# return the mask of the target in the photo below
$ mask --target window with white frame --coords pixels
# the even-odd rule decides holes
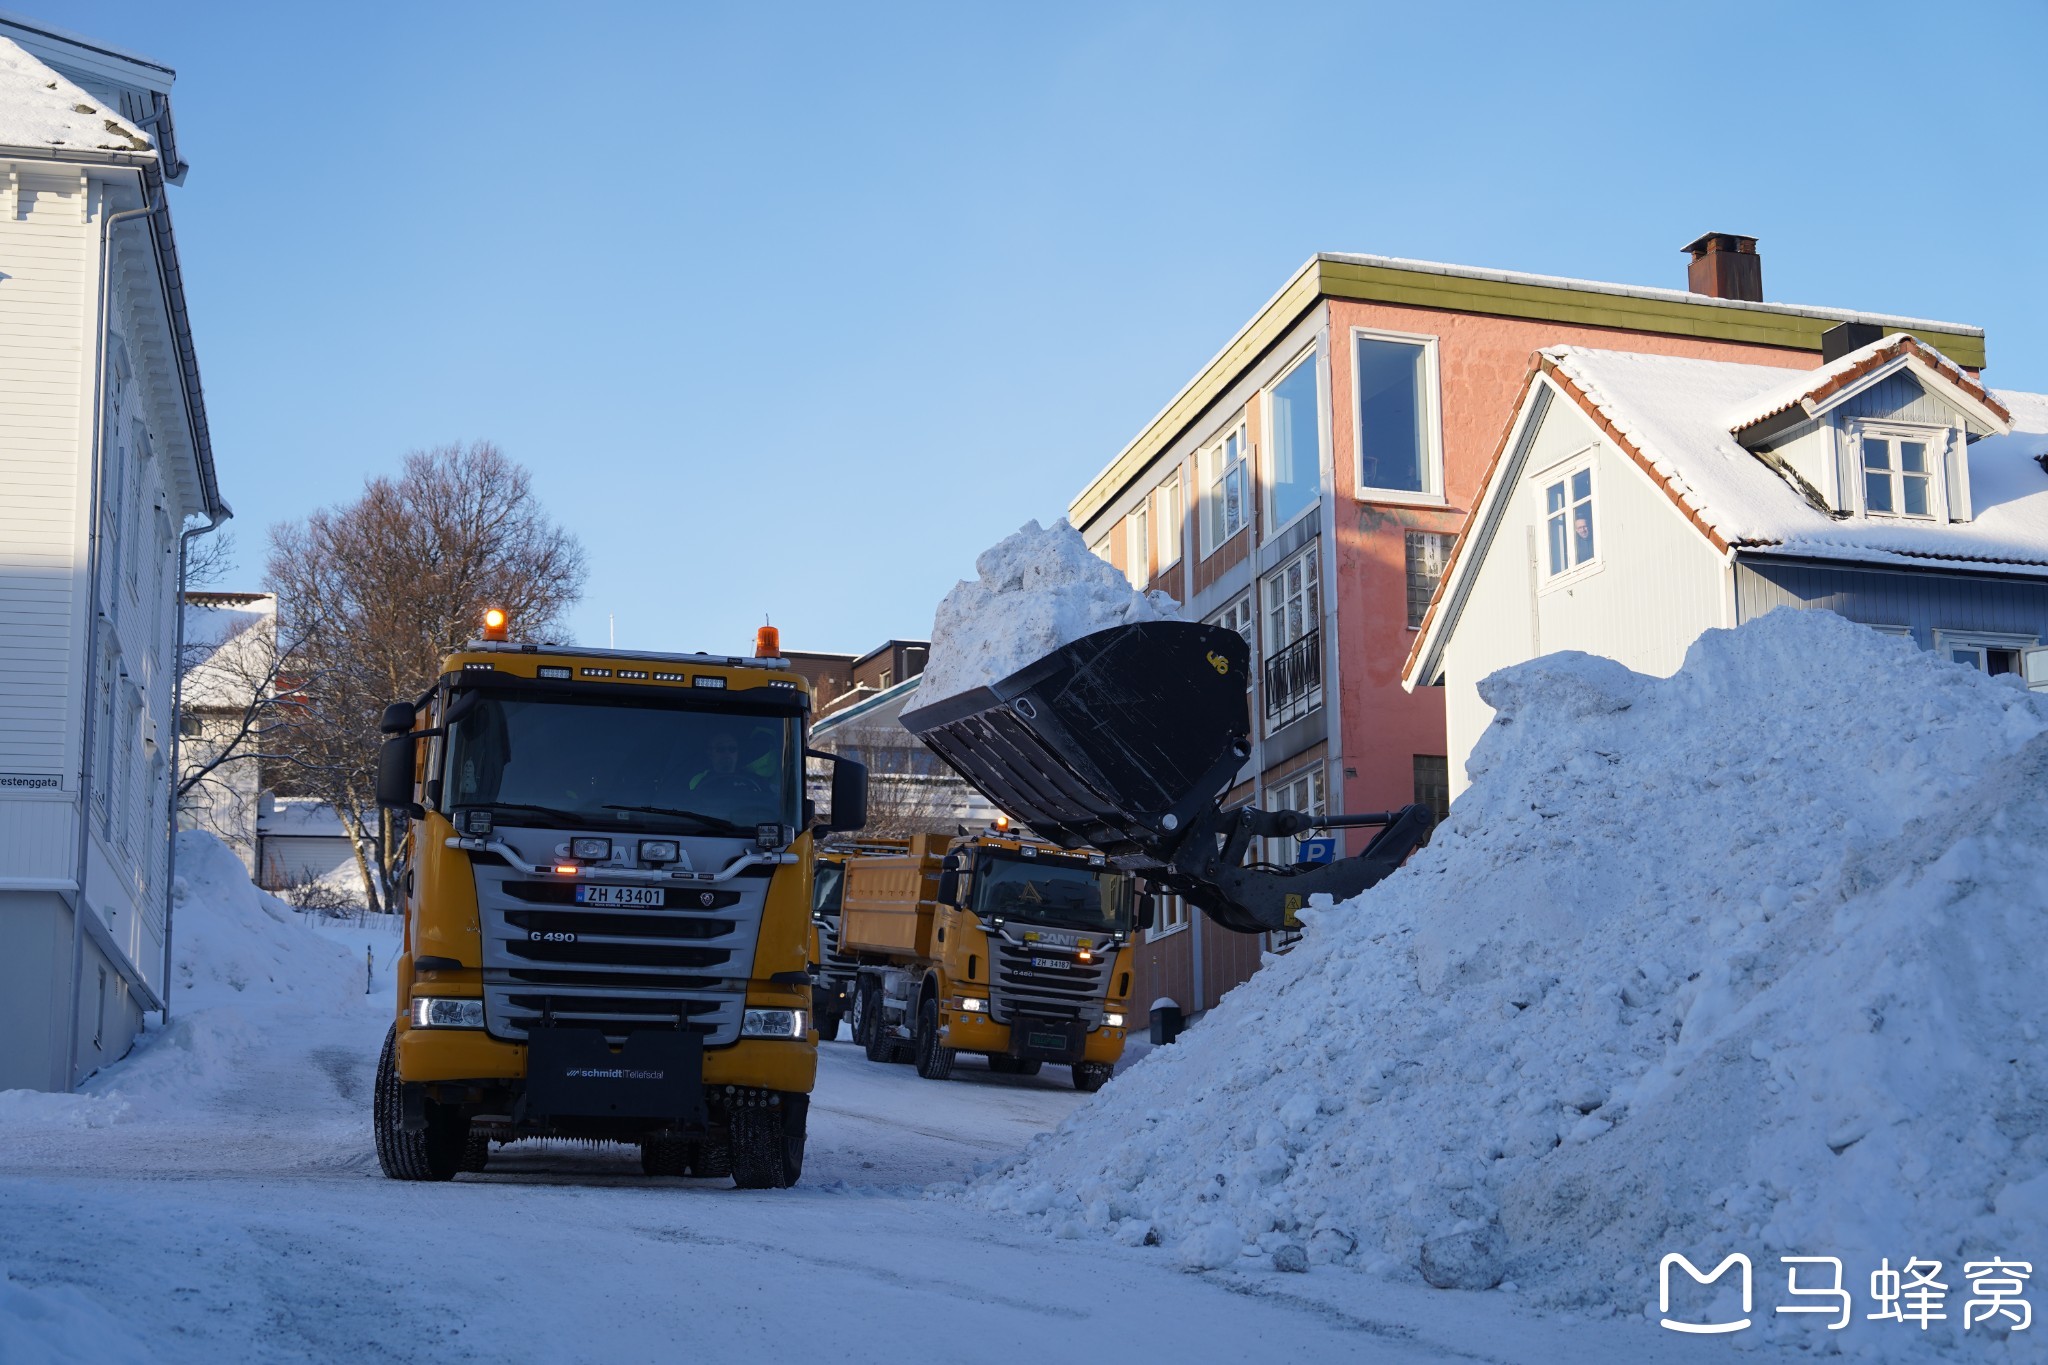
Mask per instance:
[[[1863,423],[1856,427],[1857,458],[1862,471],[1864,512],[1869,515],[1937,520],[1944,514],[1940,467],[1944,449],[1943,433],[1933,430]]]
[[[1154,515],[1157,534],[1156,563],[1160,572],[1181,561],[1184,530],[1182,479],[1177,467],[1156,491],[1154,499],[1157,504]]]
[[[1995,676],[2021,672],[2024,652],[2039,643],[2038,636],[2006,633],[1961,632],[1938,629],[1933,632],[1934,650],[1941,657]]]
[[[1286,527],[1318,501],[1321,482],[1321,449],[1318,368],[1313,351],[1298,362],[1267,392],[1268,434],[1264,473],[1268,520],[1264,535],[1269,536]]]
[[[1268,786],[1264,806],[1269,811],[1291,810],[1319,816],[1327,813],[1324,770],[1321,762]],[[1265,862],[1290,867],[1299,860],[1299,839],[1294,836],[1263,839],[1262,855]],[[1270,951],[1284,951],[1302,938],[1298,926],[1291,924],[1286,928],[1265,934],[1265,947]]]
[[[1443,486],[1437,413],[1434,339],[1353,331],[1353,377],[1359,497],[1391,496],[1408,500],[1441,498]]]
[[[1190,921],[1188,904],[1183,896],[1153,891],[1154,919],[1152,927],[1146,931],[1146,942],[1153,942],[1187,928]]]
[[[1318,709],[1322,699],[1322,672],[1320,622],[1319,542],[1314,542],[1263,579],[1265,659],[1262,670],[1262,689],[1269,733]]]
[[[1256,639],[1255,614],[1253,594],[1247,591],[1225,607],[1206,618],[1205,624],[1215,625],[1236,631],[1245,641],[1250,659],[1257,660],[1259,655]],[[1253,668],[1247,671],[1246,685],[1248,693],[1254,690],[1254,680],[1257,670]]]
[[[1409,530],[1405,535],[1406,569],[1407,624],[1412,630],[1420,627],[1447,563],[1451,538],[1448,534]]]
[[[1126,518],[1125,525],[1126,578],[1134,589],[1146,588],[1151,576],[1147,500],[1141,499]]]
[[[1596,504],[1593,473],[1590,463],[1571,466],[1540,478],[1546,547],[1545,568],[1547,578],[1557,579],[1586,570],[1598,563],[1598,543],[1596,537]]]
[[[1249,521],[1248,482],[1248,425],[1241,420],[1215,444],[1203,451],[1198,463],[1203,541],[1202,551],[1205,556],[1213,553],[1246,527]]]

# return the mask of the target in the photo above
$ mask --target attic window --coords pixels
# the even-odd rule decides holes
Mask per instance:
[[[1941,471],[1946,444],[1944,432],[1863,425],[1857,432],[1858,455],[1863,477],[1863,511],[1871,516],[1937,520],[1945,516]]]

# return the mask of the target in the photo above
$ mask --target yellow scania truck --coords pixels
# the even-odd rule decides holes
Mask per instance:
[[[821,819],[805,796],[810,684],[778,657],[774,628],[764,628],[754,656],[642,654],[512,642],[494,610],[480,639],[445,659],[428,693],[385,710],[377,798],[406,817],[398,879],[406,916],[394,1021],[380,1058],[373,1109],[379,1164],[392,1179],[439,1180],[486,1165],[492,1145],[540,1135],[638,1144],[648,1174],[731,1178],[743,1188],[787,1187],[799,1177],[816,1062],[809,982],[814,838],[863,823],[867,780],[859,764],[829,757],[831,814]]]
[[[1034,1075],[1046,1061],[1069,1066],[1076,1089],[1093,1093],[1108,1079],[1125,1046],[1132,976],[1133,879],[1106,865],[1104,855],[1013,836],[1006,828],[966,837],[919,835],[903,851],[848,857],[843,864],[839,950],[858,965],[852,1000],[854,1035],[872,1062],[914,1061],[919,1076],[945,1080],[959,1052],[984,1054],[994,1072]]]

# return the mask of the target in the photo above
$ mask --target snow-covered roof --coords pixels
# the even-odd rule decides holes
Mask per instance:
[[[1833,516],[1814,505],[1732,435],[1730,417],[1760,410],[1762,398],[1786,388],[1785,371],[1779,367],[1563,347],[1539,352],[1545,370],[1639,465],[1662,483],[1673,499],[1717,546],[1810,557],[1925,566],[1940,564],[2037,572],[2048,565],[2048,474],[2032,457],[2048,450],[2048,396],[2004,393],[1986,395],[1999,413],[2012,413],[2011,433],[1988,436],[1969,447],[1972,519],[1961,523]]]
[[[2010,421],[2010,415],[1972,375],[1909,333],[1900,333],[1863,345],[1814,370],[1797,372],[1788,380],[1746,402],[1725,417],[1724,426],[1739,436],[1797,408],[1802,417],[1815,415],[1892,372],[1906,368],[1924,385],[1938,392],[1977,419],[1986,430]]]
[[[1543,350],[1484,479],[1478,504],[1457,542],[1411,649],[1402,678],[1411,687],[1432,681],[1467,582],[1485,552],[1506,486],[1520,475],[1510,455],[1516,433],[1529,421],[1536,390],[1546,379],[1661,488],[1692,525],[1723,551],[1930,569],[1941,567],[2048,578],[2048,395],[1983,388],[1915,339],[1895,337],[1864,347],[1817,371],[1800,371],[1791,380],[1783,367],[1560,346]],[[1811,401],[1817,411],[1844,390],[1903,358],[1928,384],[1991,432],[1968,446],[1971,520],[1952,522],[1833,515],[1819,507],[1736,437],[1771,415]]]
[[[6,37],[0,37],[0,147],[94,154],[156,155],[148,134],[104,105],[104,101],[80,87]]]
[[[286,798],[267,799],[258,817],[258,832],[267,836],[347,838],[346,829],[332,806],[312,798]]]

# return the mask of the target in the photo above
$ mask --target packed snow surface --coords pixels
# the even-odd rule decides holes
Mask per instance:
[[[1166,593],[1134,591],[1122,573],[1090,551],[1082,537],[1064,520],[1044,529],[1034,520],[981,554],[976,561],[977,580],[959,582],[939,604],[933,627],[929,663],[919,682],[916,705],[920,707],[999,680],[1061,646],[1098,631],[1125,624],[1180,618],[1179,605]]]
[[[152,145],[147,136],[100,100],[51,69],[10,39],[0,38],[0,145],[27,148],[51,147],[72,150],[130,152],[152,152]]]
[[[1591,655],[1558,654],[1505,670],[1481,684],[1497,718],[1472,757],[1473,782],[1431,844],[1394,877],[1348,904],[1311,910],[1308,937],[1017,1159],[968,1189],[969,1201],[1044,1218],[1052,1230],[1158,1245],[1189,1270],[1300,1256],[1445,1288],[1512,1287],[1523,1301],[1581,1312],[1656,1316],[1659,1258],[1680,1251],[1706,1270],[1734,1251],[1753,1259],[1759,1308],[1744,1340],[1918,1358],[1944,1345],[2007,1350],[1981,1322],[1960,1337],[1965,1263],[1994,1257],[2048,1263],[2048,991],[2048,705],[2009,678],[1992,679],[1824,611],[1784,612],[1698,640],[1677,676],[1652,679]],[[1870,1272],[1917,1257],[1942,1261],[1951,1311],[1929,1331],[1866,1321]],[[1832,1336],[1825,1316],[1784,1315],[1785,1255],[1839,1256],[1858,1321]],[[2013,1333],[2010,1359],[2039,1359],[2031,1333]]]

